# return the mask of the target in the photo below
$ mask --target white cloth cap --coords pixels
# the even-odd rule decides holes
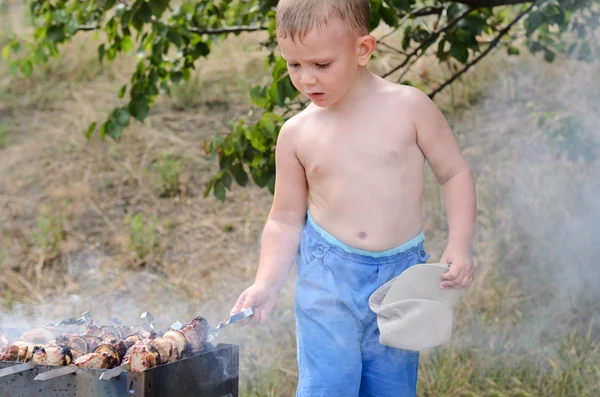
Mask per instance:
[[[417,351],[434,347],[447,343],[452,335],[453,311],[455,305],[464,292],[463,288],[451,289],[441,289],[439,285],[443,281],[440,276],[449,270],[447,264],[435,263],[437,264],[419,264],[409,267],[398,276],[384,284],[370,296],[369,303],[371,310],[377,314],[377,321],[380,334],[380,343],[392,347]]]

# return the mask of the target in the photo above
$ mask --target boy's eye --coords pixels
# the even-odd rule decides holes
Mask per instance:
[[[289,67],[296,68],[300,66],[299,64],[295,63],[288,63],[288,65]]]
[[[317,67],[321,69],[325,69],[329,67],[330,65],[330,63],[325,63],[327,64],[316,64]]]

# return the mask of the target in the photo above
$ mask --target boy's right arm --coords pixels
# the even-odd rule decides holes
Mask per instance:
[[[262,234],[259,265],[254,284],[247,289],[241,294],[231,311],[231,315],[251,306],[255,314],[246,322],[250,325],[257,325],[265,321],[275,304],[276,300],[295,261],[306,217],[308,190],[304,169],[297,157],[295,141],[297,137],[292,119],[282,126],[278,138],[276,148],[276,176],[273,203]]]

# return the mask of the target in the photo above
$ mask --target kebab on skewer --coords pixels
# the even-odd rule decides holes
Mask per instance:
[[[153,330],[144,329],[128,334],[128,328],[123,326],[118,327],[108,326],[99,327],[91,325],[83,327],[78,335],[53,327],[38,328],[25,333],[14,341],[0,331],[0,361],[25,362],[31,361],[40,365],[52,365],[59,366],[73,364],[83,368],[108,369],[124,364],[129,364],[131,371],[140,372],[153,367],[175,361],[207,348],[208,324],[204,318],[198,316],[180,330],[168,330],[161,337]]]

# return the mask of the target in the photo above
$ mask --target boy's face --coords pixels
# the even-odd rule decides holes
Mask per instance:
[[[362,38],[348,32],[340,21],[331,20],[324,29],[314,29],[302,40],[296,39],[295,42],[289,37],[278,39],[282,57],[287,61],[289,73],[294,86],[317,106],[322,107],[331,107],[341,100],[348,91],[354,80],[361,64],[366,63],[365,56],[361,54],[360,45]]]

